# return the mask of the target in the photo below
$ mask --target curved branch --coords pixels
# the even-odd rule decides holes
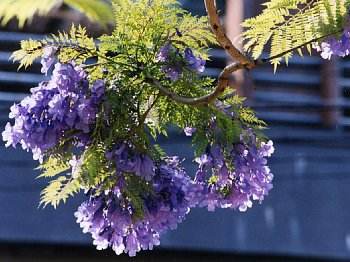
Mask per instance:
[[[220,74],[218,78],[218,82],[216,88],[210,93],[206,95],[199,97],[189,97],[181,96],[173,92],[162,85],[160,81],[150,76],[146,77],[150,80],[150,83],[157,87],[161,94],[168,97],[176,102],[188,105],[196,106],[200,106],[207,105],[211,103],[221,95],[223,94],[227,87],[229,87],[229,78],[232,73],[238,70],[243,69],[252,69],[257,65],[256,61],[251,61],[248,57],[241,53],[239,49],[234,46],[232,42],[227,36],[223,27],[220,22],[220,19],[217,12],[216,4],[216,0],[204,0],[205,5],[207,12],[208,17],[211,27],[213,31],[216,36],[217,40],[224,49],[228,52],[232,59],[236,62],[226,66]]]
[[[229,54],[233,60],[238,62],[229,65],[224,68],[220,75],[218,79],[218,83],[215,89],[209,94],[205,95],[201,97],[194,98],[181,96],[171,91],[166,88],[156,79],[150,78],[152,82],[159,90],[162,94],[168,97],[176,102],[189,105],[196,106],[206,105],[212,102],[222,94],[229,85],[229,78],[232,73],[238,70],[243,69],[253,69],[256,65],[255,61],[251,61],[248,57],[241,53],[239,49],[235,47],[230,39],[228,38],[222,25],[221,25],[219,16],[217,12],[216,4],[216,0],[204,0],[205,5],[210,25],[219,43]]]
[[[219,77],[217,86],[214,91],[206,95],[197,98],[181,96],[171,91],[166,88],[156,79],[149,77],[151,81],[158,89],[163,95],[168,97],[176,102],[188,105],[197,106],[205,105],[209,104],[222,94],[229,85],[229,77],[231,73],[237,71],[237,70],[246,68],[246,65],[238,63],[234,63],[225,67],[221,73]]]
[[[204,96],[194,98],[181,96],[167,89],[156,79],[149,77],[152,83],[158,88],[161,94],[168,97],[176,102],[189,105],[196,106],[206,105],[209,104],[223,94],[227,87],[229,87],[229,77],[234,72],[241,69],[252,69],[259,65],[280,57],[305,45],[305,44],[286,51],[278,55],[263,59],[252,61],[237,48],[236,48],[232,42],[227,36],[223,27],[221,24],[216,5],[216,0],[204,0],[205,5],[210,25],[219,43],[229,54],[233,60],[238,62],[226,66],[219,76],[217,86],[213,92]],[[314,39],[306,44],[310,44],[316,40]]]
[[[255,65],[256,64],[252,61],[246,56],[237,48],[236,48],[232,42],[227,36],[223,27],[221,24],[216,5],[216,0],[204,0],[205,5],[209,21],[210,24],[213,31],[216,36],[217,40],[222,47],[227,51],[234,61],[236,61],[244,65],[248,69],[252,69]]]

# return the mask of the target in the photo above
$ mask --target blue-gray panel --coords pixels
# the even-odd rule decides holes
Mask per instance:
[[[275,186],[270,195],[262,205],[256,204],[254,208],[245,213],[240,213],[227,210],[219,210],[213,214],[201,209],[193,210],[184,223],[179,226],[178,230],[170,232],[162,238],[162,247],[208,250],[259,252],[306,255],[333,256],[350,258],[350,211],[348,207],[350,181],[349,170],[350,151],[346,148],[322,147],[282,143],[277,146],[277,151],[272,161],[271,165],[275,175]],[[82,200],[83,195],[71,200],[54,211],[52,208],[38,209],[39,193],[42,183],[34,180],[35,174],[32,169],[35,164],[26,157],[23,165],[8,167],[0,167],[1,184],[0,189],[0,240],[9,241],[20,241],[62,243],[78,243],[91,244],[88,236],[82,234],[78,226],[74,221],[73,212]],[[180,152],[190,158],[191,152],[187,139],[178,137],[162,144],[171,153]],[[12,150],[6,151],[0,149],[0,158],[8,161],[12,158],[16,160],[23,153]],[[194,170],[190,160],[185,163],[189,170]]]

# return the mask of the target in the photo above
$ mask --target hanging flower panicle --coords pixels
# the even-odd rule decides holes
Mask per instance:
[[[239,144],[232,144],[232,150],[226,155],[225,149],[218,144],[208,146],[207,152],[196,159],[199,167],[195,177],[196,182],[204,186],[203,198],[199,206],[207,206],[209,211],[214,211],[216,207],[238,209],[241,211],[245,211],[252,206],[252,200],[257,200],[261,202],[272,188],[272,184],[273,176],[267,164],[267,158],[273,154],[274,150],[272,141],[264,142],[259,141],[252,130],[245,130],[246,135],[242,135]]]
[[[118,254],[125,252],[134,257],[141,250],[151,250],[155,246],[160,245],[160,235],[171,229],[176,229],[178,224],[182,222],[187,214],[197,203],[201,188],[192,181],[181,167],[180,162],[177,157],[165,159],[159,163],[153,163],[153,175],[147,183],[148,191],[134,191],[130,195],[128,184],[131,178],[129,167],[127,173],[123,173],[124,167],[115,175],[117,183],[114,188],[102,194],[97,196],[91,193],[89,199],[80,206],[75,214],[77,221],[82,228],[84,233],[90,233],[98,250],[110,247]],[[144,172],[150,172],[148,168],[143,166],[137,171]],[[141,215],[136,211],[141,208],[142,212]],[[133,173],[140,179],[139,174]],[[135,151],[133,155],[139,155]],[[118,156],[120,152],[115,152]],[[120,147],[116,151],[120,151]]]
[[[90,89],[86,73],[80,68],[71,63],[64,64],[56,63],[51,80],[47,82],[41,82],[39,86],[31,89],[31,95],[23,99],[19,104],[15,104],[11,107],[11,111],[9,117],[14,120],[14,125],[7,123],[5,129],[2,135],[7,147],[8,146],[20,144],[24,150],[31,150],[33,154],[34,159],[42,161],[44,152],[55,146],[62,137],[67,138],[68,134],[78,139],[91,131],[92,126],[95,122],[100,102],[103,98],[105,87],[104,81],[100,80],[95,81]],[[50,68],[47,64],[45,67]]]

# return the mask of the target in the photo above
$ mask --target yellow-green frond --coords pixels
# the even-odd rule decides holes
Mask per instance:
[[[104,146],[100,145],[96,145],[86,150],[83,157],[83,163],[81,167],[81,180],[83,185],[87,187],[96,187],[110,175],[110,174],[105,162],[105,154],[106,150]]]
[[[13,53],[10,58],[11,59],[15,62],[19,61],[20,62],[19,69],[23,67],[26,68],[32,65],[35,60],[41,56],[42,56],[43,52],[43,48],[44,44],[40,41],[29,39],[30,40],[25,40],[21,41],[21,49],[18,50],[14,52]]]
[[[265,122],[257,118],[254,111],[252,109],[245,107],[243,107],[239,109],[239,117],[241,121],[247,124],[249,124],[259,128],[264,128],[268,125]]]
[[[69,178],[65,176],[61,176],[56,179],[50,182],[48,186],[41,192],[41,198],[40,205],[42,205],[45,207],[49,204],[56,208],[62,201],[64,204],[69,197],[74,195],[80,191],[80,184],[78,180],[77,179]]]
[[[19,26],[23,27],[26,21],[30,21],[34,15],[38,15],[43,16],[47,14],[54,9],[60,7],[64,3],[69,6],[85,14],[91,21],[99,23],[103,26],[113,22],[113,12],[110,5],[107,1],[101,0],[0,0],[0,20],[2,25],[6,25],[12,18],[17,18]]]
[[[192,16],[186,11],[180,7],[178,1],[174,0],[113,0],[112,4],[114,9],[116,26],[112,36],[104,36],[99,39],[102,41],[101,50],[111,51],[128,49],[129,55],[131,55],[135,52],[139,60],[144,60],[143,62],[149,61],[153,58],[147,57],[140,57],[136,49],[150,50],[150,53],[164,45],[166,41],[171,41],[174,46],[181,50],[189,46],[198,55],[207,58],[207,47],[216,42],[215,38],[209,28],[207,17],[196,17]]]
[[[283,54],[283,58],[287,61],[292,55],[293,51],[297,51],[302,54],[300,47],[305,46],[310,52],[310,46],[306,46],[311,42],[315,42],[331,34],[337,34],[344,24],[347,16],[347,11],[350,4],[350,0],[338,0],[334,1],[326,0],[316,0],[312,1],[302,0],[271,0],[263,5],[266,7],[261,14],[253,18],[247,19],[243,24],[245,31],[243,35],[245,40],[245,50],[251,54],[254,59],[258,59],[261,55],[267,45],[270,45],[270,57],[274,57]],[[281,59],[276,58],[271,61],[276,68]]]
[[[26,21],[31,19],[35,14],[41,15],[45,15],[49,13],[53,9],[61,5],[63,0],[29,0],[31,1],[25,0],[0,0],[0,20],[2,25],[6,25],[12,18],[17,18],[19,26],[23,27]]]
[[[61,62],[67,62],[73,60],[78,64],[82,63],[88,58],[96,55],[97,48],[94,39],[88,35],[86,29],[80,25],[78,26],[72,25],[71,29],[68,33],[66,32],[60,32],[56,35],[52,35],[42,40],[34,40],[30,39],[21,41],[21,49],[17,50],[12,54],[11,59],[15,62],[20,62],[19,68],[26,68],[32,65],[34,61],[38,58],[42,56],[44,47],[52,45],[58,48],[57,56]]]
[[[52,155],[42,164],[36,169],[38,169],[43,171],[43,173],[42,174],[37,177],[39,178],[51,178],[68,171],[71,167],[68,162],[68,161],[65,157],[58,155],[59,156]]]

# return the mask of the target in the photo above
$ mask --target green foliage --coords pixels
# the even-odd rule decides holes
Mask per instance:
[[[62,173],[67,171],[71,168],[68,162],[70,158],[66,156],[58,155],[51,155],[45,162],[38,167],[38,169],[43,171],[43,173],[37,177],[40,178],[51,178],[56,176]]]
[[[258,118],[255,113],[251,108],[245,106],[243,102],[247,99],[244,97],[242,97],[236,94],[235,95],[228,97],[230,98],[225,99],[225,104],[231,106],[234,112],[237,112],[237,120],[241,122],[243,125],[254,128],[255,129],[264,129],[267,125],[265,122],[259,119]]]
[[[21,49],[16,51],[12,54],[11,58],[14,62],[18,61],[20,62],[19,69],[23,67],[26,68],[32,65],[34,61],[40,57],[43,53],[43,49],[47,46],[54,46],[58,48],[58,56],[61,62],[66,62],[74,60],[79,64],[83,62],[88,58],[96,55],[97,49],[95,44],[94,39],[88,36],[85,28],[79,25],[78,27],[72,25],[71,29],[69,33],[60,32],[56,35],[52,35],[42,40],[34,40],[30,39],[21,41]]]
[[[100,145],[95,145],[91,146],[84,152],[83,159],[81,167],[81,175],[80,175],[82,186],[85,188],[95,188],[103,182],[110,174],[105,156],[106,150],[103,145],[99,144]]]
[[[143,206],[144,201],[142,197],[145,195],[152,193],[152,189],[149,183],[137,176],[133,175],[127,175],[125,179],[125,181],[127,185],[124,190],[123,193],[126,197],[126,199],[131,202],[134,209],[133,212],[134,212],[133,219],[136,220],[142,218],[143,218],[144,214],[144,204]]]
[[[42,205],[45,207],[49,204],[56,208],[62,201],[64,204],[69,197],[74,195],[80,191],[80,184],[78,180],[74,178],[65,176],[61,176],[56,179],[50,182],[48,186],[42,191],[40,205]]]
[[[207,17],[194,17],[179,7],[176,0],[156,0],[152,1],[144,0],[135,1],[115,0],[113,4],[115,11],[117,26],[111,35],[101,36],[100,52],[104,55],[109,56],[108,67],[113,74],[113,79],[118,78],[118,86],[134,96],[135,105],[126,103],[128,95],[124,92],[119,95],[122,100],[123,107],[127,105],[130,109],[134,108],[134,115],[129,111],[125,114],[127,118],[134,117],[136,123],[138,116],[149,110],[150,104],[150,97],[156,98],[159,94],[158,89],[148,80],[149,76],[159,80],[164,87],[183,96],[193,96],[204,95],[213,89],[213,80],[209,78],[201,78],[193,72],[185,71],[183,77],[175,82],[165,79],[164,75],[155,59],[160,48],[169,41],[182,52],[187,47],[192,49],[196,54],[206,58],[209,45],[215,43],[215,38],[208,28]],[[174,103],[171,99],[161,96],[150,111],[145,121],[152,136],[155,137],[159,134],[166,135],[166,130],[169,124],[174,124],[182,128],[188,125],[192,125],[195,121],[199,122],[200,110]],[[118,113],[126,110],[119,107]],[[119,124],[118,132],[124,128]],[[181,35],[177,35],[176,28],[180,31]]]
[[[133,62],[145,64],[149,67],[154,63],[154,59],[157,52],[161,46],[170,41],[182,51],[185,47],[192,47],[196,53],[202,55],[205,59],[207,56],[207,48],[209,44],[215,43],[215,38],[208,28],[207,17],[200,18],[192,16],[188,13],[179,7],[176,0],[152,0],[154,1],[142,0],[135,1],[127,0],[114,0],[113,4],[115,15],[115,21],[117,25],[112,35],[101,37],[101,49],[107,51],[115,52],[117,49],[120,54],[119,56],[115,56],[114,59],[124,59],[128,56],[133,58]],[[176,29],[181,30],[181,36],[177,36]]]
[[[207,136],[206,137],[206,132],[203,130],[197,130],[194,134],[192,140],[192,148],[193,146],[195,156],[198,157],[203,154],[204,154],[207,147],[210,142]]]
[[[0,0],[0,17],[1,25],[6,25],[11,19],[15,17],[18,19],[18,23],[20,27],[23,27],[26,21],[31,19],[35,14],[41,15],[45,15],[49,13],[53,9],[58,6],[62,4],[62,0],[30,0],[32,1],[24,0]]]
[[[69,33],[61,32],[57,35],[51,35],[51,37],[46,39],[42,41],[44,45],[51,45],[55,46],[59,48],[59,52],[58,57],[61,62],[65,63],[74,60],[78,64],[85,62],[88,58],[96,55],[97,49],[93,38],[89,37],[85,28],[79,25],[78,27],[72,25],[71,29]]]
[[[64,203],[71,196],[79,192],[81,188],[95,188],[103,183],[111,175],[105,157],[106,148],[102,145],[98,144],[99,145],[93,145],[88,148],[80,158],[81,163],[74,174],[70,174],[62,175],[49,182],[49,185],[41,192],[41,205],[46,206],[50,204],[55,208],[62,202]],[[38,168],[44,170],[44,173],[38,177],[51,178],[68,171],[71,169],[69,162],[72,157],[71,155],[65,155],[53,154]],[[102,191],[105,188],[101,188]]]
[[[214,175],[210,177],[208,181],[208,184],[211,185],[216,185],[219,180],[219,177]]]
[[[33,64],[33,62],[43,54],[43,43],[40,41],[29,39],[30,40],[25,40],[21,41],[21,49],[20,49],[16,51],[11,55],[11,60],[12,58],[14,62],[19,61],[20,63],[18,70],[19,69],[23,67],[25,68],[25,69]]]
[[[197,55],[201,55],[204,59],[208,59],[207,50],[202,48],[210,45],[217,44],[215,36],[211,33],[207,24],[207,17],[194,17],[190,14],[185,14],[179,22],[176,28],[181,32],[181,36],[177,35],[178,34],[173,34],[171,38],[174,40],[175,46],[180,48],[184,46],[191,46],[197,51]]]
[[[103,0],[1,0],[0,5],[0,20],[2,25],[6,25],[12,18],[17,18],[19,26],[23,27],[26,21],[31,20],[33,16],[37,14],[41,16],[46,15],[63,4],[64,3],[73,8],[83,13],[92,21],[100,23],[103,26],[105,26],[113,21],[113,14],[109,4]]]
[[[293,51],[297,50],[302,55],[302,47],[306,46],[309,51],[311,50],[311,43],[331,34],[337,34],[344,24],[350,4],[350,0],[338,0],[334,1],[326,0],[314,0],[310,1],[304,0],[271,0],[263,5],[266,7],[261,14],[253,18],[248,19],[242,24],[246,30],[243,35],[246,41],[244,49],[252,54],[253,58],[258,59],[264,50],[265,46],[270,43],[270,57],[274,57],[282,54],[287,63],[289,58],[293,55]],[[276,69],[280,62],[281,58],[277,57],[271,61]]]
[[[41,194],[41,198],[40,205],[43,205],[45,207],[49,204],[56,208],[61,202],[65,203],[67,199],[80,191],[81,186],[79,181],[79,177],[75,174],[74,178],[71,174],[67,174],[71,168],[69,161],[72,157],[70,154],[62,153],[57,153],[61,150],[57,148],[57,152],[53,152],[43,164],[37,168],[44,171],[38,178],[52,178],[57,176],[61,174],[62,175],[50,181],[48,186],[42,190]]]
[[[154,144],[153,147],[153,158],[159,160],[166,157],[167,155],[163,148],[158,144]]]
[[[182,129],[189,126],[192,127],[198,127],[204,125],[202,124],[207,122],[211,115],[211,109],[204,107],[196,107],[185,105],[180,104],[173,101],[167,97],[161,97],[157,105],[156,111],[154,112],[152,120],[157,123],[157,127],[161,130],[166,129],[169,124],[174,125]],[[193,97],[200,96],[206,94],[210,87],[212,88],[213,84],[213,80],[209,78],[192,78],[189,76],[183,80],[180,80],[175,83],[170,85],[169,81],[162,84],[169,89],[181,95],[189,97]],[[150,121],[148,124],[154,122]]]
[[[225,144],[231,145],[234,143],[239,141],[239,136],[241,131],[241,127],[238,121],[229,117],[224,113],[220,111],[216,111],[216,124],[219,128],[220,132],[215,133],[215,135],[214,140],[218,143],[222,145],[227,145]]]
[[[266,123],[263,121],[257,118],[254,111],[250,108],[245,107],[241,107],[238,112],[239,112],[239,118],[243,123],[247,125],[252,126],[259,129],[266,127]]]

